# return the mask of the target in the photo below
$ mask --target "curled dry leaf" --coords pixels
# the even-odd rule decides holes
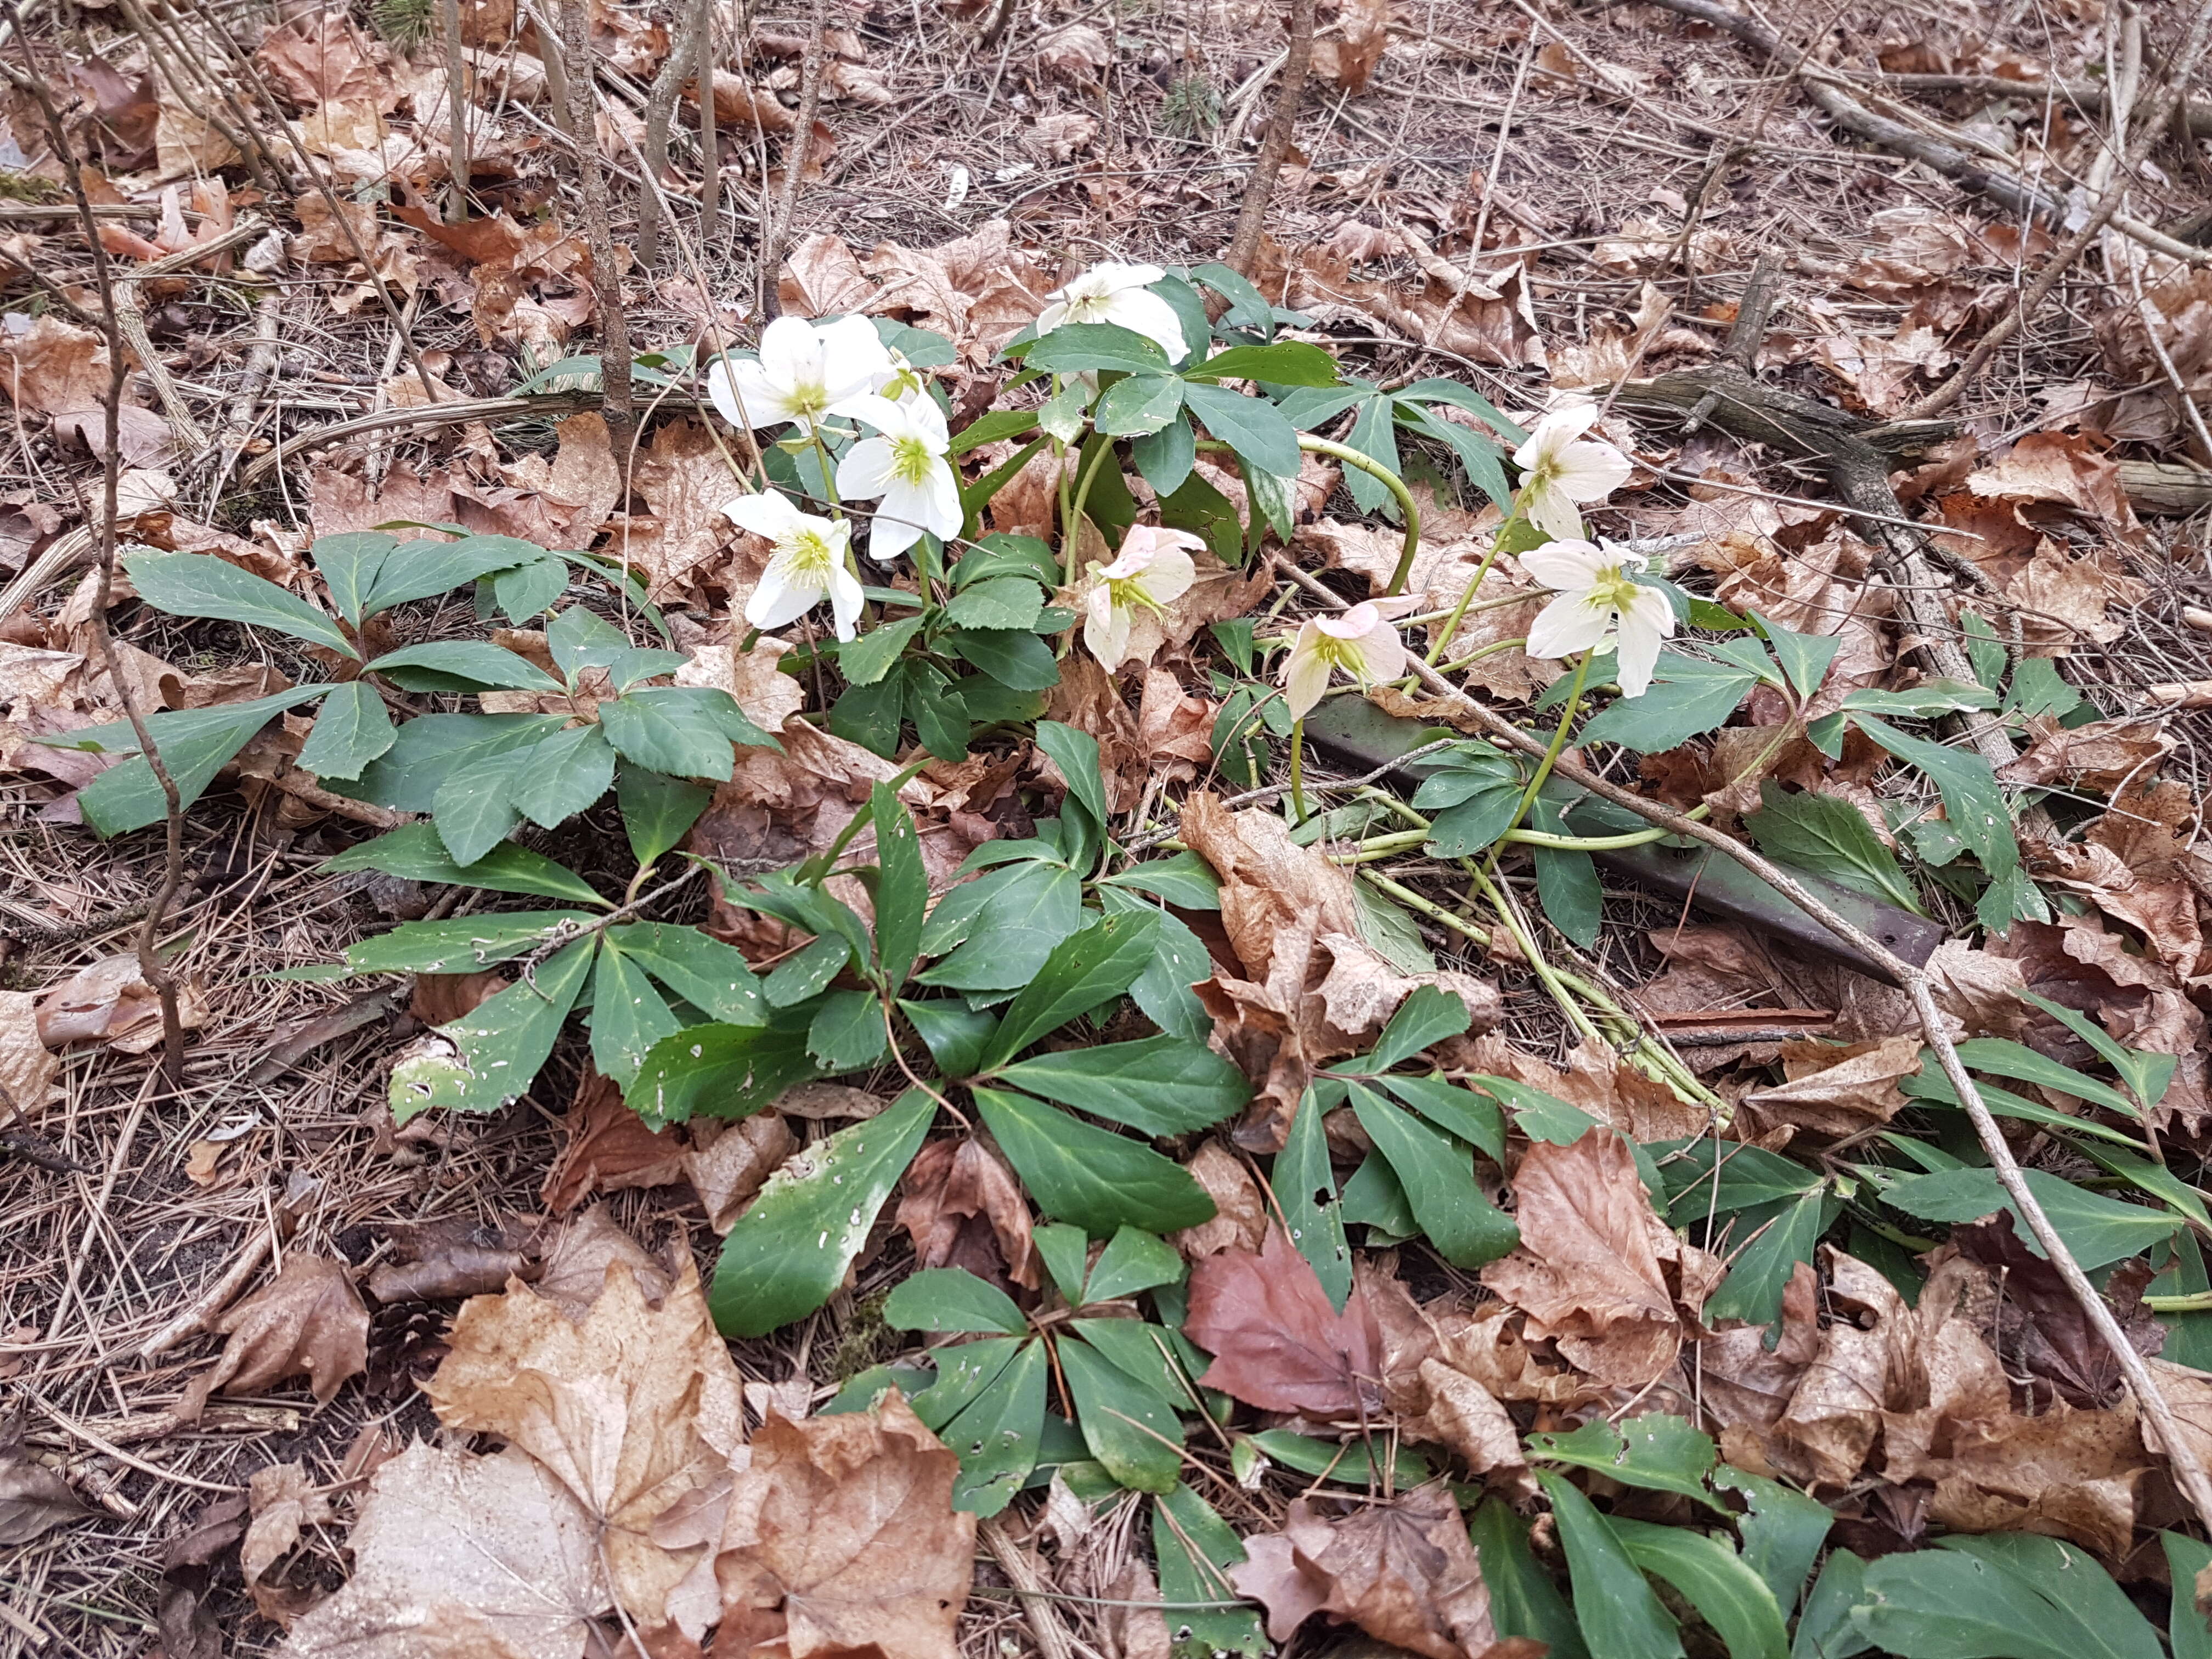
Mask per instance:
[[[417,1443],[378,1468],[349,1536],[355,1575],[338,1592],[299,1619],[283,1652],[289,1659],[579,1659],[591,1638],[592,1619],[610,1606],[596,1524],[552,1474],[517,1447],[488,1457]]]
[[[1307,1499],[1294,1501],[1282,1532],[1247,1540],[1248,1560],[1228,1570],[1238,1594],[1260,1601],[1267,1609],[1269,1635],[1284,1642],[1314,1613],[1328,1613],[1335,1621],[1353,1623],[1374,1638],[1431,1659],[1480,1659],[1498,1640],[1487,1591],[1468,1533],[1447,1482],[1433,1482],[1394,1500],[1369,1505],[1342,1519],[1331,1520]]]
[[[240,1572],[262,1614],[275,1622],[289,1626],[299,1611],[296,1594],[261,1582],[270,1568],[298,1542],[304,1527],[329,1520],[331,1511],[327,1497],[314,1486],[301,1463],[270,1464],[252,1474],[249,1485],[252,1518],[240,1547]]]
[[[705,1624],[701,1608],[672,1601],[700,1554],[667,1551],[650,1539],[651,1525],[678,1498],[723,1475],[742,1444],[742,1396],[739,1378],[709,1315],[696,1275],[687,1270],[657,1310],[650,1308],[635,1274],[617,1264],[607,1268],[600,1295],[580,1324],[527,1285],[468,1302],[453,1323],[449,1353],[426,1389],[441,1422],[454,1429],[499,1434],[542,1464],[604,1532],[605,1562],[615,1591],[635,1618],[655,1626],[673,1617],[696,1638]]]
[[[958,1462],[893,1389],[869,1411],[793,1421],[772,1413],[754,1438],[750,1465],[735,1477],[715,1566],[723,1595],[723,1622],[715,1644],[716,1659],[858,1659],[878,1654],[906,1659],[957,1659],[956,1622],[969,1593],[976,1519],[951,1508]]]
[[[1280,1226],[1270,1226],[1261,1253],[1231,1249],[1196,1261],[1192,1267],[1185,1334],[1214,1356],[1200,1382],[1264,1409],[1325,1417],[1370,1417],[1382,1407],[1383,1338],[1364,1286],[1356,1286],[1341,1314],[1334,1309],[1312,1267]]]
[[[1922,1042],[1918,1035],[1900,1035],[1876,1042],[1836,1045],[1815,1042],[1786,1042],[1780,1048],[1787,1082],[1747,1091],[1742,1099],[1763,1124],[1784,1124],[1824,1136],[1843,1138],[1887,1121],[1905,1103],[1898,1081],[1921,1070]]]
[[[798,1150],[800,1143],[781,1113],[763,1110],[733,1125],[716,1126],[712,1119],[696,1121],[691,1127],[695,1149],[683,1155],[683,1169],[705,1210],[709,1225],[719,1234],[726,1234],[771,1174]],[[710,1140],[702,1136],[720,1127]]]
[[[1985,1300],[1985,1334],[2013,1376],[2033,1378],[2032,1389],[2043,1405],[2053,1393],[2073,1407],[2093,1408],[2111,1406],[2124,1390],[2117,1359],[2059,1273],[2017,1235],[2011,1212],[2002,1211],[1988,1219],[1954,1227],[1952,1243],[1959,1255],[1988,1270],[1992,1285]],[[2133,1347],[2145,1356],[2155,1354],[2166,1341],[2166,1329],[2142,1302],[2142,1291],[2152,1274],[2148,1262],[2136,1259],[2123,1263],[2110,1277],[2102,1293]]]
[[[190,1382],[175,1409],[179,1421],[196,1422],[210,1395],[219,1390],[230,1396],[252,1394],[288,1376],[307,1376],[317,1403],[327,1405],[347,1378],[366,1370],[368,1319],[343,1263],[296,1252],[287,1256],[276,1278],[224,1316],[214,1328],[229,1339],[216,1365]]]
[[[601,1193],[669,1185],[684,1178],[685,1146],[674,1128],[653,1131],[624,1104],[620,1085],[589,1066],[580,1079],[564,1126],[566,1139],[559,1157],[548,1173],[540,1197],[555,1214],[569,1212],[588,1198]]]
[[[1170,1235],[1170,1242],[1192,1261],[1232,1249],[1252,1254],[1263,1251],[1267,1227],[1267,1204],[1243,1160],[1216,1137],[1204,1141],[1185,1168],[1213,1201],[1216,1213],[1209,1221]]]
[[[77,1498],[72,1488],[60,1476],[32,1459],[16,1439],[0,1443],[0,1546],[15,1547],[27,1544],[52,1528],[96,1512]]]
[[[617,1265],[630,1273],[650,1305],[659,1306],[674,1282],[668,1272],[615,1223],[603,1204],[585,1212],[560,1231],[546,1252],[543,1273],[534,1284],[538,1294],[561,1309],[573,1322],[582,1323],[604,1291],[608,1267]]]
[[[1694,1334],[1698,1310],[1722,1273],[1717,1261],[1683,1242],[1655,1214],[1626,1141],[1610,1129],[1598,1128],[1566,1147],[1540,1141],[1531,1146],[1514,1176],[1522,1243],[1511,1255],[1482,1269],[1485,1285],[1528,1313],[1530,1338],[1551,1337],[1568,1361],[1599,1382],[1632,1389],[1652,1382],[1672,1364],[1683,1340]]]
[[[0,991],[0,1126],[33,1120],[53,1095],[61,1062],[41,1040],[37,1018],[37,996],[28,992]]]
[[[161,1040],[161,1009],[157,993],[143,978],[136,954],[118,954],[92,963],[40,997],[37,1010],[39,1035],[48,1048],[58,1048],[79,1041],[103,1041],[125,1053],[142,1053]],[[200,996],[190,980],[179,981],[179,1017],[187,1029],[197,1028],[203,1015]]]
[[[995,1283],[1006,1280],[1033,1291],[1041,1284],[1041,1268],[1034,1250],[1029,1206],[1018,1182],[997,1152],[981,1135],[931,1142],[918,1154],[904,1175],[896,1219],[913,1240],[917,1268],[958,1267]]]

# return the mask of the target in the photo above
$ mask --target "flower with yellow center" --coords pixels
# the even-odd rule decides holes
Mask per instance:
[[[1096,264],[1055,292],[1036,321],[1036,333],[1041,337],[1064,325],[1113,324],[1152,340],[1161,347],[1171,365],[1187,355],[1188,349],[1180,319],[1170,303],[1150,289],[1167,274],[1160,266],[1108,262]]]
[[[1090,583],[1084,597],[1085,646],[1108,671],[1118,667],[1128,656],[1132,625],[1138,611],[1163,614],[1164,606],[1185,594],[1197,580],[1191,553],[1206,546],[1201,538],[1187,532],[1137,524],[1127,531],[1117,557],[1109,565],[1089,564]]]
[[[1577,504],[1601,501],[1628,479],[1632,469],[1628,458],[1612,444],[1582,439],[1600,413],[1595,405],[1582,402],[1553,411],[1541,417],[1512,459],[1522,474],[1516,501],[1516,514],[1559,540],[1579,538],[1584,532]]]
[[[1365,687],[1400,678],[1407,672],[1407,652],[1389,615],[1401,612],[1416,601],[1407,599],[1363,602],[1338,615],[1310,617],[1302,625],[1282,669],[1285,705],[1294,720],[1301,720],[1320,702],[1334,673],[1340,671]]]
[[[1610,635],[1618,637],[1618,681],[1626,697],[1639,696],[1648,689],[1662,641],[1674,634],[1677,618],[1665,593],[1632,580],[1644,568],[1644,560],[1620,548],[1569,539],[1555,541],[1519,555],[1519,562],[1527,573],[1557,592],[1531,626],[1525,649],[1530,657],[1553,660],[1595,649]]]
[[[722,513],[742,527],[768,539],[773,547],[766,568],[744,608],[745,621],[756,629],[774,629],[795,620],[826,597],[830,600],[836,636],[842,641],[855,637],[854,623],[863,605],[862,587],[849,566],[850,524],[803,513],[781,494],[770,491],[742,496],[723,507]]]
[[[878,434],[856,442],[839,463],[836,483],[841,498],[849,501],[878,498],[867,550],[872,560],[887,562],[914,544],[925,532],[943,539],[958,535],[964,519],[957,477],[946,455],[950,438],[945,417],[932,398],[923,394],[897,404],[880,397],[869,398],[852,411]]]
[[[855,314],[818,325],[797,318],[777,318],[763,332],[757,360],[722,358],[708,373],[708,392],[718,411],[738,428],[756,430],[793,422],[811,437],[830,416],[853,415],[896,370],[871,321]]]

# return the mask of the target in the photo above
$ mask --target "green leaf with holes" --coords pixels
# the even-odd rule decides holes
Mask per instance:
[[[492,1111],[524,1094],[544,1063],[583,986],[595,954],[596,939],[586,939],[563,947],[526,978],[490,997],[464,1018],[436,1029],[430,1042],[398,1061],[390,1078],[389,1100],[395,1121],[400,1124],[432,1108],[474,1112]]]

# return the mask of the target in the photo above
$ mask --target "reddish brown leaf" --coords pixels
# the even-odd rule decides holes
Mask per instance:
[[[960,1267],[994,1282],[1009,1281],[1034,1291],[1040,1284],[1040,1267],[1035,1256],[1029,1207],[1019,1185],[997,1152],[979,1136],[939,1140],[925,1146],[906,1172],[896,1218],[913,1239],[918,1268]]]
[[[1356,1287],[1343,1312],[1335,1311],[1313,1269],[1279,1226],[1270,1226],[1261,1254],[1235,1249],[1206,1257],[1193,1266],[1186,1334],[1215,1357],[1200,1382],[1263,1409],[1334,1417],[1372,1414],[1382,1408],[1382,1336],[1364,1291]]]
[[[225,1315],[215,1328],[229,1339],[216,1365],[189,1383],[175,1410],[181,1421],[196,1422],[210,1395],[219,1389],[227,1395],[249,1395],[286,1377],[306,1375],[318,1403],[328,1403],[345,1379],[366,1369],[368,1319],[343,1263],[296,1252],[288,1256],[276,1279]]]

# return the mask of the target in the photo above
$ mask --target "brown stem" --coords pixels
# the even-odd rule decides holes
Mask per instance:
[[[1279,173],[1291,149],[1297,112],[1310,65],[1316,9],[1315,0],[1291,0],[1288,23],[1290,40],[1269,124],[1245,191],[1234,232],[1223,263],[1250,277],[1265,229],[1267,215]]]
[[[658,185],[666,172],[671,128],[678,95],[687,71],[694,68],[696,33],[700,24],[702,8],[688,4],[680,8],[678,33],[651,88],[645,109],[641,164],[650,182],[640,198],[637,256],[641,268],[649,272],[658,259],[662,211]],[[702,82],[701,96],[711,100],[711,86]]]
[[[808,38],[802,68],[801,99],[794,136],[786,152],[787,180],[772,231],[763,247],[759,273],[759,308],[764,320],[780,315],[780,270],[793,238],[804,175],[811,158],[815,122],[819,106],[825,45],[827,0],[813,0]]]
[[[715,12],[716,0],[696,0],[698,19],[696,44],[696,76],[699,89],[699,143],[702,156],[701,238],[702,247],[708,241],[719,221],[721,174],[716,112],[713,94],[713,80],[719,57]]]
[[[468,216],[468,192],[471,170],[468,117],[469,105],[459,0],[441,0],[441,22],[446,42],[447,91],[450,112],[449,180],[446,216],[447,223],[465,222]]]
[[[103,459],[102,501],[97,529],[97,584],[89,618],[100,657],[139,746],[164,796],[166,847],[163,880],[137,933],[137,951],[141,975],[158,993],[163,1023],[163,1070],[172,1089],[183,1085],[185,1039],[175,981],[160,956],[157,939],[167,913],[183,882],[182,799],[119,662],[107,618],[117,558],[116,524],[120,463],[119,413],[128,372],[112,271],[73,145],[49,93],[18,8],[9,0],[8,9],[15,35],[23,45],[27,76],[9,71],[9,78],[37,103],[50,140],[77,206],[102,304],[100,320],[110,368],[102,401]]]
[[[596,117],[596,78],[588,21],[588,0],[566,0],[562,11],[562,46],[568,81],[568,125],[579,160],[579,179],[601,342],[601,385],[610,445],[617,465],[620,496],[626,501],[629,492],[629,454],[636,426],[630,346],[618,267],[611,232],[605,170],[599,164]]]

